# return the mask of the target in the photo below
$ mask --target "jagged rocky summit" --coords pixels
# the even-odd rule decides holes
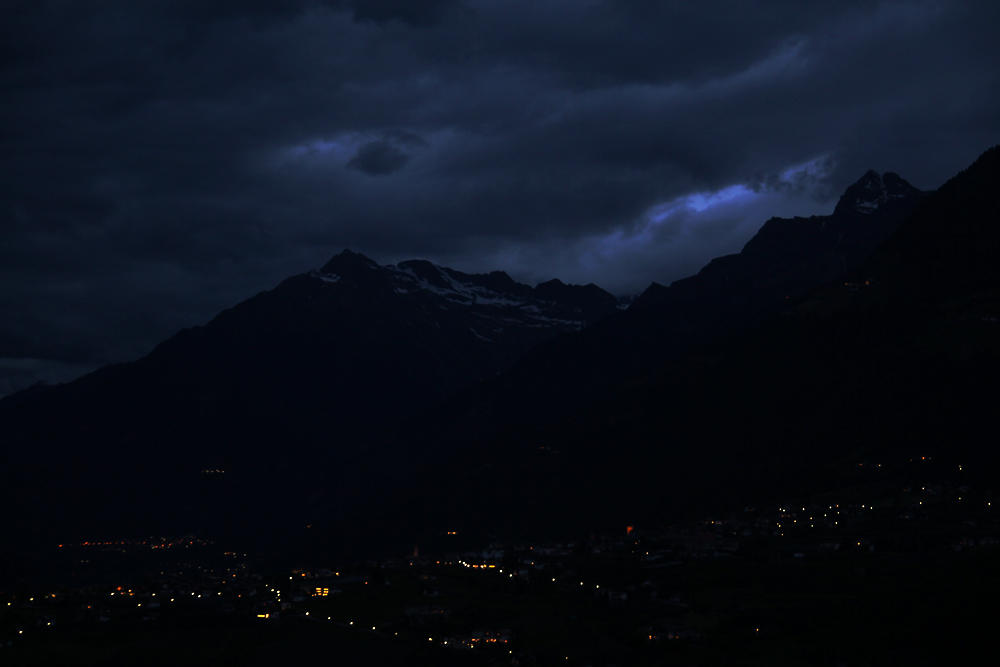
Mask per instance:
[[[469,329],[483,340],[501,339],[512,330],[524,328],[563,331],[577,330],[618,309],[619,303],[614,296],[593,284],[582,286],[565,284],[556,278],[533,287],[516,282],[502,270],[483,274],[469,274],[436,265],[426,260],[408,260],[395,265],[381,266],[365,256],[346,249],[317,270],[310,271],[307,275],[331,286],[343,280],[355,288],[371,289],[399,295],[432,295],[441,299],[440,308],[465,308],[470,316]]]
[[[788,302],[862,264],[878,246],[894,232],[927,195],[894,173],[888,171],[882,176],[871,169],[844,191],[831,215],[769,219],[739,253],[715,258],[696,275],[673,282],[668,288],[654,283],[636,302],[637,306],[664,302],[692,305],[701,308],[710,304],[726,309],[741,311],[784,307]]]
[[[834,211],[834,215],[843,215],[851,211],[864,214],[871,214],[880,210],[885,211],[887,205],[897,201],[923,197],[924,193],[904,180],[897,173],[887,172],[881,176],[874,170],[869,170],[863,177],[849,187],[841,197]]]

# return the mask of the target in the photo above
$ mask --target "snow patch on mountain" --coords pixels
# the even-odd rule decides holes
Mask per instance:
[[[478,338],[487,342],[493,342],[493,340],[482,335],[478,333],[475,329],[470,327],[470,331]]]
[[[606,293],[608,304],[601,304],[602,291],[594,286],[572,286],[553,280],[533,288],[515,281],[505,273],[497,271],[486,274],[468,274],[439,266],[424,260],[410,260],[394,265],[381,266],[361,255],[345,250],[319,270],[310,271],[307,275],[322,281],[325,288],[337,283],[338,290],[348,286],[391,293],[407,299],[435,296],[439,309],[462,311],[464,317],[471,318],[476,336],[486,341],[496,342],[484,334],[490,331],[498,335],[518,329],[550,329],[558,331],[573,331],[581,329],[606,307],[608,312],[618,309],[613,296]]]
[[[411,267],[388,265],[383,267],[391,272],[397,284],[396,292],[408,292],[416,289],[429,291],[456,303],[468,305],[524,306],[527,300],[514,298],[510,295],[498,293],[470,282],[460,282],[446,270],[437,266],[432,266],[437,273],[434,277],[440,279],[433,282],[426,277],[419,275]]]
[[[334,283],[338,282],[341,278],[339,275],[330,273],[322,273],[317,270],[312,270],[307,274],[313,277],[317,278],[321,280],[325,283]]]
[[[871,214],[875,212],[883,205],[888,202],[918,195],[920,191],[894,173],[888,172],[881,176],[873,170],[869,170],[861,179],[848,188],[837,207],[838,211],[847,208],[865,214]]]

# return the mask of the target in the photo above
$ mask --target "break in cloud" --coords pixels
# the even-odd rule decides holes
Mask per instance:
[[[936,188],[1000,137],[996,3],[919,1],[707,2],[521,0],[198,0],[24,0],[0,9],[0,394],[39,379],[66,379],[101,364],[136,358],[181,327],[203,323],[218,311],[350,247],[385,263],[419,256],[467,271],[503,269],[527,283],[554,277],[629,293],[691,274],[716,255],[737,251],[770,215],[829,213],[839,192],[870,168],[896,171],[920,188]]]

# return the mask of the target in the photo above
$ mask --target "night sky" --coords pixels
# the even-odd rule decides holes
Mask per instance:
[[[597,284],[621,296],[692,274],[714,256],[737,252],[768,217],[829,213],[842,190],[869,169],[897,172],[920,189],[935,189],[1000,139],[1000,2],[656,2],[648,0],[275,0],[0,0],[0,396],[39,380],[65,381],[108,362],[133,360],[182,327],[202,324],[220,310],[323,263],[346,246],[385,264],[420,257],[471,273],[499,269],[528,284],[551,278]]]

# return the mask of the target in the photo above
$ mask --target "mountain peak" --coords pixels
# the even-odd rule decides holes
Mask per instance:
[[[882,179],[887,195],[891,198],[896,199],[924,194],[923,192],[903,179],[897,174],[893,172],[887,172],[883,175]]]
[[[380,268],[378,264],[369,258],[359,253],[355,253],[348,249],[344,249],[340,254],[336,255],[327,262],[319,271],[324,274],[338,274],[346,270],[363,268],[376,269]]]
[[[889,201],[909,198],[923,193],[893,172],[887,172],[881,176],[875,170],[870,169],[857,181],[846,189],[839,201],[834,211],[835,216],[853,213],[872,214],[882,205]]]
[[[392,299],[411,298],[400,296],[410,294],[433,295],[442,308],[459,307],[473,309],[480,336],[489,322],[500,333],[518,319],[525,326],[539,329],[576,330],[618,309],[618,303],[614,296],[595,285],[567,285],[556,279],[540,284],[534,288],[517,282],[503,271],[493,271],[487,274],[468,274],[421,259],[406,260],[394,265],[381,266],[366,256],[345,249],[318,270],[309,271],[306,275],[329,286],[336,282],[338,286],[334,291],[349,286],[352,291],[369,295],[393,295]]]
[[[928,196],[905,224],[873,254],[865,270],[865,277],[874,276],[882,282],[896,282],[936,295],[966,291],[995,289],[1000,277],[996,258],[1000,250],[1000,227],[996,223],[996,212],[1000,206],[1000,145],[986,151],[972,164]]]
[[[879,190],[883,188],[883,184],[881,176],[874,169],[870,169],[853,185],[858,186],[864,189],[873,190]]]

